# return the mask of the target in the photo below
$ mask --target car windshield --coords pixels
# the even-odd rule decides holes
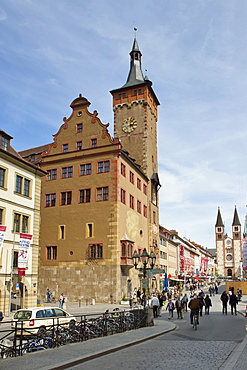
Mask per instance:
[[[30,311],[24,310],[20,310],[22,311],[17,311],[14,316],[14,319],[20,319],[18,320],[22,319],[25,320],[25,319],[29,320],[31,318],[32,312]]]

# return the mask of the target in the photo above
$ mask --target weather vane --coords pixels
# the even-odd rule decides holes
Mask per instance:
[[[135,26],[134,28],[135,36],[136,38],[137,27]],[[133,22],[134,24],[135,25],[136,23],[137,22]]]

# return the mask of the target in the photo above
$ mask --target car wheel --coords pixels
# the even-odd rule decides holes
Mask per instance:
[[[45,335],[46,331],[45,327],[40,327],[38,331],[37,335],[43,337]]]

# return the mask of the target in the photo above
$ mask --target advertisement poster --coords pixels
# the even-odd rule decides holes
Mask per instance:
[[[0,254],[3,246],[3,244],[6,230],[6,226],[4,226],[0,225]]]
[[[245,277],[247,274],[247,238],[246,238],[242,240],[242,261],[243,261],[242,263],[244,275]]]
[[[29,251],[32,238],[32,236],[33,235],[20,233],[19,251],[18,256],[18,276],[25,276],[25,272],[27,263],[28,253]]]

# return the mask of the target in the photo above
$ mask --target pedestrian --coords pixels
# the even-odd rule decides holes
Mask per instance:
[[[168,304],[167,302],[166,310],[168,310],[169,314],[169,319],[172,319],[173,317],[173,310],[175,309],[174,302],[173,304],[172,299],[169,299]]]
[[[222,295],[221,293],[221,298],[220,298],[222,302],[222,314],[224,314],[224,312],[227,316],[227,308],[228,296],[226,292],[227,291],[223,291]]]
[[[154,318],[157,318],[158,316],[159,300],[157,296],[155,295],[154,295],[151,300],[151,306],[153,309],[153,314]]]
[[[207,294],[204,300],[205,306],[205,315],[208,314],[209,316],[209,310],[212,305],[211,299],[210,298],[208,294]]]
[[[231,313],[233,316],[233,310],[235,313],[235,315],[237,315],[236,306],[238,302],[237,297],[234,292],[233,287],[232,289],[232,294],[230,296],[229,303],[231,307]]]
[[[158,312],[158,316],[161,316],[161,313],[163,305],[163,295],[159,294],[158,293],[159,305]]]
[[[179,318],[183,319],[183,303],[181,299],[180,300],[180,296],[178,296],[175,302],[175,306],[177,311],[177,316],[179,320]]]
[[[187,312],[188,301],[188,297],[187,294],[184,294],[183,298],[182,299],[185,312]]]
[[[199,299],[198,300],[197,295],[193,295],[195,296],[189,301],[188,307],[189,307],[191,311],[190,316],[190,322],[193,326],[193,316],[196,315],[197,315],[198,320],[197,324],[199,325],[199,311],[201,307],[201,303]]]
[[[51,299],[51,294],[52,292],[48,289],[50,288],[47,288],[46,293],[47,303],[50,303]]]
[[[139,305],[141,302],[141,293],[139,288],[137,291],[137,301]]]
[[[201,306],[199,312],[200,316],[202,316],[202,313],[203,307],[205,304],[204,299],[204,295],[203,291],[200,291],[199,295],[198,296],[199,301],[200,299]]]
[[[63,294],[64,293],[61,293],[59,301],[59,308],[63,308],[63,303],[64,305],[65,298]]]

